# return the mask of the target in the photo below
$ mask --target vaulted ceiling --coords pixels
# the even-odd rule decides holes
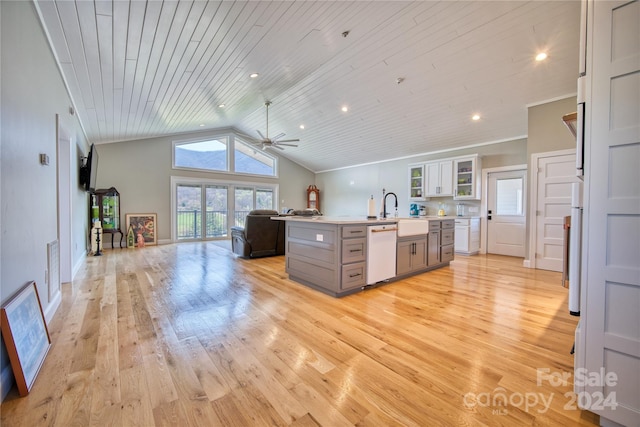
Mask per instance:
[[[266,129],[264,102],[270,99],[269,133],[300,139],[299,146],[277,152],[315,172],[486,142],[514,139],[527,134],[527,105],[576,93],[580,1],[248,1],[36,0],[36,5],[89,142],[106,143],[203,130],[232,127],[254,138]],[[539,63],[533,58],[543,50],[549,57]]]

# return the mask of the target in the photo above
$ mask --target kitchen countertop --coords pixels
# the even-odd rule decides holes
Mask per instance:
[[[270,219],[276,220],[306,222],[318,222],[337,225],[350,224],[365,224],[369,225],[382,224],[387,224],[396,223],[399,218],[375,219],[368,219],[365,217],[341,217],[319,216],[305,216],[299,215],[297,216],[283,216],[273,217]]]
[[[443,220],[461,218],[473,218],[471,217],[445,216],[432,216],[410,217],[394,217],[383,219],[378,218],[372,219],[368,219],[365,217],[343,217],[337,216],[333,217],[329,216],[305,216],[300,215],[296,216],[283,216],[273,217],[270,219],[286,221],[311,222],[319,222],[327,224],[341,225],[356,224],[370,225],[383,224],[389,224],[396,223],[400,220],[404,220],[408,219],[415,220]]]

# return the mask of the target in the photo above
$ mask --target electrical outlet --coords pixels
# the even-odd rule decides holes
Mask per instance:
[[[316,234],[316,241],[321,242],[323,242],[323,235],[321,234]]]

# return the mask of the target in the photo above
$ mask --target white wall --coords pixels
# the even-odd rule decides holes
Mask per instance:
[[[495,167],[522,164],[526,164],[526,140],[521,139],[512,141],[431,154],[425,154],[405,159],[385,162],[320,173],[316,175],[316,184],[321,191],[321,206],[324,214],[334,216],[367,216],[367,200],[373,195],[379,213],[381,206],[382,189],[396,194],[398,198],[399,216],[408,216],[410,204],[408,190],[408,164],[478,153],[482,156],[482,167]],[[452,197],[441,197],[418,203],[427,206],[427,215],[436,215],[440,202],[445,203],[447,214],[455,215],[455,203]],[[393,212],[393,197],[387,197],[388,212]],[[481,202],[465,201],[465,205],[474,205],[479,206]]]
[[[78,121],[67,112],[71,103],[36,13],[32,2],[4,2],[0,3],[1,17],[1,91],[2,95],[1,140],[0,202],[1,222],[0,299],[3,304],[28,281],[35,280],[44,310],[48,318],[53,316],[58,301],[49,301],[49,293],[45,283],[46,245],[57,238],[56,135],[56,114],[59,114],[75,145],[72,149],[77,154],[72,175],[77,179],[78,158],[86,149],[86,143]],[[73,264],[77,264],[82,258],[86,249],[88,217],[85,193],[76,185],[71,195],[75,225],[72,238]],[[11,379],[9,364],[3,348],[0,364],[2,396],[6,395]],[[39,165],[39,153],[46,153],[51,160],[48,166]]]
[[[210,131],[98,145],[99,161],[97,179],[97,188],[107,188],[114,187],[120,192],[121,208],[121,224],[123,224],[125,213],[141,212],[157,213],[158,241],[167,241],[171,239],[171,176],[234,181],[261,182],[272,184],[279,184],[279,205],[298,209],[306,207],[306,188],[315,181],[314,173],[282,157],[279,157],[279,177],[274,178],[194,171],[178,170],[172,169],[172,157],[173,141],[222,134]]]
[[[531,167],[531,158],[533,154],[575,148],[576,144],[574,138],[562,120],[562,116],[576,111],[577,98],[573,95],[564,99],[533,106],[528,108],[528,133],[527,156],[526,163]],[[527,215],[526,225],[525,259],[529,261],[530,257],[529,249],[531,238],[531,219]],[[530,170],[528,181],[529,181],[529,190],[532,185],[532,179],[536,179],[536,175]],[[532,194],[530,190],[527,193],[527,206],[532,206]]]

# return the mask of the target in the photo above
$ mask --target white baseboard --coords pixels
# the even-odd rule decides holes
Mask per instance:
[[[55,296],[44,312],[46,323],[50,323],[57,310],[61,303],[61,293],[59,290]]]
[[[87,255],[86,249],[76,262],[72,269],[72,275],[71,280],[73,280],[83,265],[86,259]]]

